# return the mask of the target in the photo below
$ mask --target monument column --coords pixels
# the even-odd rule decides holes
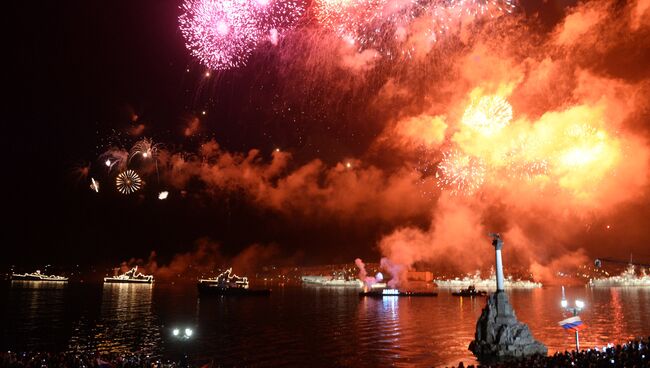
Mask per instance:
[[[501,250],[503,246],[503,242],[499,234],[494,233],[490,235],[493,237],[492,245],[495,247],[496,261],[496,274],[497,288],[497,292],[504,292],[504,277]]]

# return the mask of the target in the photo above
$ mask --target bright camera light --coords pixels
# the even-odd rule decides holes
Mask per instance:
[[[567,300],[564,300],[564,298],[561,302],[561,306],[564,308],[565,308],[569,305],[568,304]]]
[[[189,328],[186,328],[185,331],[185,335],[188,337],[192,336],[193,332],[193,330]]]
[[[581,300],[576,300],[575,305],[576,303],[576,307],[580,309],[584,308],[585,305],[583,301]]]
[[[178,336],[180,332],[180,330],[178,329],[173,329],[172,333],[174,336]]]

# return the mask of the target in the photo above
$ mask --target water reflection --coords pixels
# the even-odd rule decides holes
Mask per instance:
[[[83,318],[78,321],[70,338],[69,349],[80,351],[98,351],[102,353],[117,352],[139,352],[155,356],[160,353],[161,345],[161,325],[152,310],[152,302],[153,286],[149,284],[104,284],[102,292],[102,300],[98,320],[90,321]]]
[[[13,286],[0,290],[1,307],[7,313],[0,313],[4,347],[15,349],[49,349],[52,342],[63,338],[62,347],[51,348],[92,351],[141,351],[168,356],[188,352],[192,358],[210,360],[225,366],[343,366],[352,367],[419,366],[444,366],[463,361],[466,365],[474,361],[467,347],[474,336],[476,321],[485,303],[485,298],[458,298],[445,291],[434,298],[360,298],[356,291],[326,288],[276,288],[269,298],[197,298],[195,287],[164,285],[132,285],[126,284],[49,286],[31,285],[23,287]],[[567,298],[572,302],[578,297],[587,303],[581,315],[588,327],[581,332],[581,345],[586,348],[617,342],[648,333],[650,326],[650,289],[638,288],[596,289],[581,287],[567,287]],[[560,306],[561,292],[559,286],[539,289],[507,292],[520,321],[528,324],[534,336],[548,346],[551,352],[573,348],[573,337],[557,325],[565,313]],[[192,338],[182,343],[171,339],[171,327],[196,327]]]
[[[65,316],[66,283],[34,281],[12,280],[6,302],[3,302],[5,311],[3,315],[7,318],[2,330],[13,331],[10,337],[3,332],[2,339],[6,347],[21,346],[27,346],[31,348],[49,348],[54,347],[57,330],[63,327]]]

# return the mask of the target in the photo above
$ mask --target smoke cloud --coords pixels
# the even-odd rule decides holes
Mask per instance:
[[[201,277],[214,276],[220,270],[232,267],[234,273],[245,275],[256,272],[262,265],[277,261],[280,254],[279,249],[276,245],[266,245],[254,244],[245,248],[234,256],[227,256],[222,253],[220,245],[207,239],[198,239],[194,250],[174,255],[168,263],[159,262],[157,252],[152,251],[147,260],[133,258],[122,263],[120,269],[125,272],[137,264],[143,272],[154,275],[157,280],[168,281],[181,281],[195,280]]]

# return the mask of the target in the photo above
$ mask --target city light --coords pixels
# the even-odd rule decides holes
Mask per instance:
[[[172,331],[172,335],[176,338],[180,340],[186,340],[190,339],[193,335],[194,332],[192,328],[187,327],[182,330],[178,328],[174,328]]]

